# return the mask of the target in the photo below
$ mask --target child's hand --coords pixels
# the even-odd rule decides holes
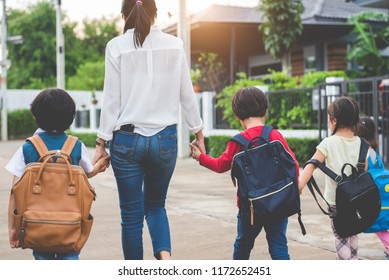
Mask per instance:
[[[198,147],[193,144],[189,144],[190,146],[191,154],[192,158],[197,160],[198,162],[201,152],[201,151]]]
[[[110,155],[108,154],[102,157],[97,161],[95,165],[99,173],[103,172],[109,167],[110,163]]]
[[[9,243],[11,248],[17,248],[19,243],[18,236],[18,235],[15,229],[14,228],[9,230]]]
[[[299,180],[298,185],[300,195],[301,195],[303,190],[305,186],[306,185],[302,183],[301,180]]]

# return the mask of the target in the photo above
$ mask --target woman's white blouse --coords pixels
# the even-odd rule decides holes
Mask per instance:
[[[111,140],[114,131],[119,129],[121,125],[130,123],[135,125],[135,132],[148,136],[153,135],[170,125],[178,123],[180,103],[185,116],[187,125],[190,131],[197,133],[202,127],[202,122],[199,111],[196,97],[194,93],[182,40],[174,36],[164,33],[153,25],[141,48],[135,48],[133,40],[133,29],[129,30],[124,34],[113,39],[108,43],[106,48],[104,94],[98,136],[106,140]]]

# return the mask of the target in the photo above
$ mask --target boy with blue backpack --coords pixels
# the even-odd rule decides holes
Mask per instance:
[[[288,250],[286,233],[288,221],[288,218],[274,219],[270,221],[266,220],[256,219],[254,224],[252,218],[247,214],[249,206],[241,200],[238,187],[238,207],[239,209],[237,217],[237,236],[234,245],[233,260],[248,260],[256,238],[263,228],[265,231],[268,244],[268,249],[272,259],[285,260],[290,260]],[[264,93],[257,88],[253,87],[239,89],[234,96],[232,102],[232,108],[235,115],[239,120],[244,130],[241,134],[246,140],[250,141],[260,136],[264,130],[268,131],[268,141],[279,141],[291,157],[294,164],[294,180],[297,180],[299,173],[299,166],[294,154],[290,149],[286,141],[279,131],[265,126],[265,117],[268,107],[268,102]],[[199,148],[191,144],[191,156],[195,159],[199,161],[199,164],[215,172],[222,173],[230,170],[235,156],[246,148],[232,138],[233,141],[229,141],[225,150],[219,158],[214,158],[206,154],[201,152]]]
[[[370,146],[368,153],[368,169],[376,183],[377,187],[379,188],[381,200],[381,212],[375,223],[365,232],[370,233],[374,232],[381,241],[385,248],[385,252],[384,253],[385,259],[389,260],[389,185],[389,170],[386,169],[379,155],[376,151],[378,147],[377,130],[375,122],[370,118],[365,116],[360,118],[360,121],[357,126],[357,135],[363,138],[369,142]]]

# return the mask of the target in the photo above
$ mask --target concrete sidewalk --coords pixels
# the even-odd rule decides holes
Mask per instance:
[[[170,222],[172,246],[172,258],[178,260],[231,260],[236,230],[236,216],[237,212],[235,195],[236,191],[231,182],[229,172],[218,174],[199,166],[197,162],[192,159],[179,159],[172,180],[168,195],[167,209]],[[81,259],[88,260],[122,260],[120,229],[120,217],[115,180],[111,169],[91,179],[91,184],[96,188],[97,198],[91,209],[95,219],[90,237],[81,254]],[[289,218],[288,234],[289,250],[292,259],[301,260],[335,260],[334,242],[328,217],[321,212],[307,188],[302,195],[302,219],[307,231],[306,235],[302,236],[296,215]],[[19,141],[0,142],[0,260],[29,260],[33,258],[30,250],[10,249],[8,242],[7,215],[8,200],[12,177],[4,168],[7,163],[14,153],[23,142]],[[383,259],[384,249],[380,241],[375,234],[359,234],[359,259]],[[257,240],[250,259],[269,259],[264,231]],[[144,257],[149,260],[153,259],[150,239],[145,224],[144,233]],[[323,178],[323,174],[318,173],[315,178],[320,182]],[[91,148],[89,154],[94,155]]]

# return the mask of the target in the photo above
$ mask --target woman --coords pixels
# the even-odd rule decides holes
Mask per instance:
[[[124,34],[111,40],[106,46],[106,64],[103,102],[94,159],[98,159],[106,154],[104,147],[108,140],[112,165],[118,188],[122,224],[122,245],[125,259],[143,259],[143,248],[142,233],[144,216],[147,222],[152,241],[154,256],[158,259],[170,259],[171,250],[169,224],[165,208],[165,202],[169,183],[175,167],[177,155],[177,125],[180,104],[185,115],[188,128],[196,135],[195,144],[205,152],[204,140],[202,132],[202,123],[191,81],[182,40],[162,32],[154,24],[157,13],[155,0],[122,0],[122,16],[125,22]]]

